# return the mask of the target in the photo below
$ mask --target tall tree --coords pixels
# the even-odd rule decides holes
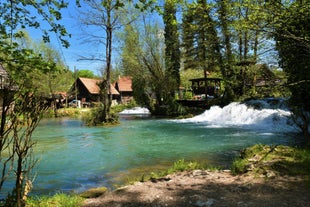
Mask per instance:
[[[180,46],[179,39],[178,24],[176,16],[177,2],[174,0],[167,0],[164,4],[164,9],[163,18],[165,26],[165,34],[164,32],[165,40],[165,62],[167,82],[167,86],[170,86],[171,90],[171,97],[166,97],[170,100],[174,98],[174,94],[180,85]]]
[[[114,119],[111,115],[110,110],[112,102],[111,83],[112,57],[113,46],[112,48],[114,37],[115,31],[119,29],[123,26],[129,24],[134,20],[130,19],[126,23],[122,22],[121,16],[130,16],[130,9],[139,9],[142,11],[147,8],[152,4],[152,1],[138,1],[131,4],[131,1],[124,2],[120,0],[83,0],[85,4],[80,12],[81,16],[80,20],[82,24],[87,27],[86,32],[87,35],[86,40],[95,42],[98,45],[104,45],[105,51],[102,52],[102,55],[106,58],[88,58],[83,57],[82,59],[93,60],[100,60],[105,62],[104,71],[105,76],[100,86],[101,90],[103,107],[101,113],[97,113],[97,117],[95,117],[94,124],[100,124],[108,122],[114,121]],[[92,33],[87,32],[89,28],[95,29],[96,33],[92,29]],[[105,34],[103,35],[101,34],[102,30]]]
[[[193,13],[195,9],[195,5],[191,4],[187,4],[187,8],[184,8],[182,19],[182,41],[181,45],[182,49],[182,56],[183,66],[184,70],[193,69],[197,69],[198,67],[198,63],[197,59],[195,55],[196,53],[195,42],[195,38],[192,32],[197,30],[198,25],[195,24],[195,16]]]
[[[211,10],[212,6],[208,4],[205,0],[200,0],[194,3],[188,5],[187,10],[183,16],[183,46],[185,53],[184,60],[185,66],[185,70],[188,62],[197,69],[201,71],[206,79],[209,72],[217,71],[221,68],[223,63],[220,44],[216,28],[216,22],[212,18]],[[205,91],[207,91],[207,80],[205,83]],[[197,63],[191,64],[196,61]]]
[[[137,54],[141,54],[141,50],[140,39],[139,41],[140,36],[138,32],[139,28],[138,26],[134,26],[134,25],[135,24],[125,25],[123,35],[120,36],[120,39],[123,39],[123,46],[121,47],[122,51],[121,56],[122,65],[123,73],[126,75],[134,76],[136,72],[135,70],[140,67],[140,64],[138,59]]]
[[[139,23],[136,24],[134,23],[129,25],[125,26],[124,30],[120,38],[123,40],[122,52],[121,57],[122,55],[122,65],[123,73],[132,77],[133,96],[134,96],[136,102],[140,105],[148,108],[153,111],[152,100],[150,89],[148,83],[150,79],[149,73],[145,71],[145,65],[141,57],[143,53],[144,55],[143,48],[144,50],[143,44],[145,36],[144,35],[144,26]]]
[[[137,24],[126,28],[125,38],[122,56],[123,56],[123,65],[127,75],[131,75],[133,78],[133,89],[136,102],[150,109],[152,113],[165,114],[172,112],[172,107],[163,107],[164,104],[167,104],[167,97],[170,97],[171,89],[170,87],[166,87],[169,73],[165,67],[165,45],[164,30],[157,24],[154,25],[154,20],[150,23],[148,18],[144,16],[139,25]],[[129,47],[134,44],[134,49]],[[155,99],[155,102],[152,100]]]
[[[94,28],[98,31],[99,30],[103,31],[106,35],[97,34],[95,31],[94,33],[86,32],[87,36],[87,41],[97,42],[97,44],[104,45],[105,51],[101,53],[105,55],[105,59],[99,58],[100,60],[105,62],[104,71],[105,76],[100,86],[102,97],[103,108],[102,109],[102,113],[98,113],[95,119],[95,124],[99,124],[112,121],[110,110],[112,102],[111,83],[112,57],[112,50],[113,36],[114,32],[122,26],[120,20],[120,15],[126,12],[124,8],[124,2],[117,0],[86,0],[82,2],[86,3],[85,4],[80,12],[81,15],[80,20],[83,26]],[[93,60],[96,58],[85,58],[84,59]]]
[[[234,57],[232,45],[233,43],[233,37],[231,29],[230,30],[232,23],[231,16],[232,8],[231,10],[232,4],[230,0],[217,0],[218,9],[219,17],[219,26],[220,26],[223,38],[224,52],[223,59],[223,63],[221,68],[221,72],[224,79],[225,85],[225,90],[227,99],[230,101],[234,99],[234,93],[232,89],[233,82],[234,78],[234,73],[233,69],[234,61]]]

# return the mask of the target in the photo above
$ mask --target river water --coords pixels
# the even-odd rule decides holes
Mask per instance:
[[[193,118],[180,120],[145,118],[145,117],[132,118],[132,115],[121,116],[121,125],[109,127],[86,127],[81,120],[68,118],[42,120],[33,137],[37,142],[35,149],[35,155],[40,161],[34,170],[36,174],[32,194],[52,194],[56,192],[79,192],[92,187],[104,186],[111,187],[116,183],[120,185],[120,177],[125,177],[138,169],[149,170],[153,167],[158,168],[169,166],[174,162],[181,159],[203,161],[218,166],[228,167],[237,155],[240,149],[258,143],[295,145],[298,138],[296,128],[290,125],[287,117],[290,113],[284,109],[275,109],[266,107],[255,109],[244,104],[233,103],[223,108],[213,107],[202,114]]]

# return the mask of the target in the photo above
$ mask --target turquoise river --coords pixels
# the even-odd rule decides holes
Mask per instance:
[[[288,125],[287,112],[283,110],[273,109],[255,109],[236,103],[223,108],[215,107],[196,117],[189,119],[178,120],[145,118],[134,118],[130,115],[125,117],[121,116],[121,125],[109,127],[86,127],[81,120],[68,118],[52,119],[46,119],[41,121],[33,136],[37,143],[34,151],[36,158],[40,160],[34,170],[33,194],[52,194],[58,192],[80,192],[92,187],[105,186],[112,188],[116,184],[122,184],[126,177],[133,173],[142,173],[143,169],[150,171],[169,166],[174,162],[181,159],[206,162],[213,165],[227,167],[229,166],[242,148],[258,143],[271,144],[286,144],[291,145],[296,144],[296,138],[297,134],[294,128]],[[3,192],[10,187],[10,180],[4,186]]]

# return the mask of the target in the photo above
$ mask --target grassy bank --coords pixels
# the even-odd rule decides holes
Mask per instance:
[[[251,147],[245,149],[240,152],[240,157],[236,159],[233,163],[232,168],[232,173],[234,174],[253,173],[257,175],[264,175],[267,177],[286,175],[290,176],[301,175],[310,176],[310,149],[289,147],[280,145],[281,146],[271,146],[258,144]]]
[[[28,199],[27,198],[26,207],[78,207],[82,206],[84,199],[78,195],[69,195],[60,193],[53,196],[44,196],[32,197]]]
[[[268,179],[278,176],[303,176],[305,182],[309,183],[310,188],[310,150],[308,149],[299,148],[284,146],[274,146],[260,145],[260,144],[241,150],[240,157],[236,158],[231,167],[231,172],[236,175],[240,174],[249,173]],[[105,193],[107,189],[103,187],[104,188],[95,188],[78,195],[55,194],[57,195],[49,197],[48,196],[36,197],[29,199],[26,206],[29,207],[41,206],[54,207],[58,206],[75,207],[81,206],[85,198],[97,197]],[[217,170],[219,169],[195,162],[188,162],[184,160],[180,160],[176,162],[168,169],[155,172],[145,173],[137,177],[129,178],[127,184],[129,184],[137,181],[142,182],[154,179],[158,179],[173,173],[183,171],[189,171],[199,169]]]
[[[194,161],[185,161],[184,158],[173,163],[173,164],[170,168],[160,170],[158,169],[149,170],[150,168],[149,166],[147,172],[146,169],[140,173],[134,173],[134,175],[130,177],[130,175],[126,177],[125,184],[125,185],[132,184],[136,182],[144,182],[150,180],[155,180],[177,172],[190,171],[198,169],[218,170],[219,168],[211,166],[207,164]],[[115,186],[118,187],[120,186]]]
[[[58,109],[56,113],[57,115],[57,117],[78,117],[86,115],[91,112],[91,108],[60,108],[62,109]],[[54,110],[50,109],[44,113],[44,118],[53,118],[55,117],[55,113]]]

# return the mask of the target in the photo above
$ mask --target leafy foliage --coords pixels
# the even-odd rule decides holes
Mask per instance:
[[[288,87],[291,92],[291,96],[290,101],[292,110],[294,114],[296,122],[310,143],[310,134],[308,129],[310,122],[310,65],[310,40],[309,42],[310,34],[310,27],[308,23],[310,20],[310,9],[309,2],[305,3],[299,1],[288,5],[285,10],[281,10],[275,9],[278,20],[278,24],[274,27],[276,31],[275,38],[277,41],[277,50],[279,51],[280,63],[283,69],[288,75]]]
[[[68,3],[61,1],[54,0],[48,1],[15,1],[11,0],[9,1],[1,2],[0,6],[0,10],[2,21],[0,30],[3,39],[20,37],[23,34],[19,32],[14,32],[21,28],[32,27],[38,29],[42,29],[43,34],[42,39],[47,42],[49,42],[49,33],[52,32],[56,33],[64,46],[69,48],[69,43],[66,38],[71,36],[67,32],[64,26],[55,22],[62,19],[61,10],[67,7]],[[40,16],[49,26],[45,27],[37,20],[36,16]]]
[[[55,21],[62,19],[60,11],[68,5],[62,1],[11,1],[1,2],[0,7],[1,26],[0,27],[0,62],[8,74],[6,77],[1,77],[1,105],[0,134],[0,162],[1,166],[0,189],[1,190],[4,182],[13,174],[16,181],[11,193],[6,200],[6,206],[24,206],[26,198],[32,187],[32,169],[37,160],[33,157],[32,150],[35,143],[32,139],[32,134],[39,122],[42,116],[42,112],[46,110],[46,105],[39,92],[39,85],[34,80],[34,74],[38,73],[42,74],[56,69],[56,63],[52,59],[47,60],[40,54],[34,50],[23,46],[18,40],[22,39],[27,35],[21,29],[30,27],[39,28],[43,28],[36,19],[37,13],[48,23],[49,27],[43,30],[43,41],[49,41],[48,32],[55,32],[65,47],[69,46],[68,42],[65,38],[70,36],[62,25],[56,23]]]
[[[180,47],[179,38],[178,25],[176,15],[176,9],[177,5],[174,0],[167,0],[169,1],[165,1],[163,18],[165,26],[165,34],[164,32],[165,40],[165,67],[166,69],[167,83],[166,83],[169,87],[171,84],[171,96],[167,98],[173,99],[174,97],[174,91],[178,90],[180,83]]]

